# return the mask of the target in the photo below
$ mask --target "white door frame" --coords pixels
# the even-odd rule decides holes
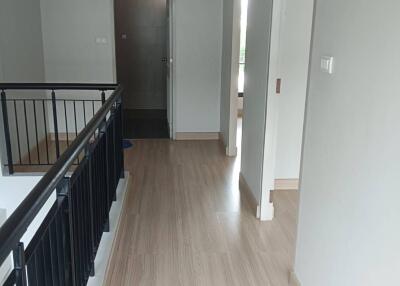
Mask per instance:
[[[169,74],[167,86],[167,115],[168,119],[169,135],[171,139],[175,139],[175,109],[174,102],[175,86],[174,86],[176,75],[175,60],[174,62],[175,56],[175,25],[174,18],[175,8],[174,10],[175,5],[174,0],[167,0],[168,18],[168,32],[169,40],[168,45],[169,45],[168,49],[169,53],[167,56],[168,64],[168,72]]]
[[[282,0],[273,0],[273,5],[271,29],[270,42],[270,58],[269,63],[267,100],[264,139],[264,144],[262,180],[261,200],[260,205],[260,221],[272,220],[274,216],[274,207],[271,201],[271,192],[275,187],[276,156],[277,148],[278,122],[279,116],[279,99],[276,92],[276,82],[279,74],[280,36],[282,5]]]
[[[276,148],[278,121],[278,110],[279,112],[278,98],[276,94],[276,81],[279,70],[279,52],[281,17],[281,10],[282,0],[273,0],[273,5],[271,29],[270,42],[270,58],[269,63],[267,100],[265,124],[264,137],[263,168],[262,173],[260,211],[258,215],[262,221],[272,220],[274,216],[274,207],[270,200],[270,193],[274,188],[275,182]],[[238,78],[239,70],[240,44],[240,22],[241,0],[234,0],[233,34],[232,39],[231,89],[230,99],[230,104],[229,133],[226,151],[227,156],[235,156],[237,153],[237,147],[236,143],[237,131]]]
[[[241,0],[233,0],[233,12],[232,35],[232,44],[231,67],[231,80],[230,93],[229,116],[229,133],[227,137],[226,155],[232,157],[237,155],[237,128],[238,106],[238,82],[239,72],[240,50],[240,43],[241,21]]]

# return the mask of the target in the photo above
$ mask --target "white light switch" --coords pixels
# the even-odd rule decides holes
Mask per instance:
[[[107,39],[102,37],[99,37],[95,39],[96,44],[106,44],[107,43]]]
[[[334,68],[333,70],[334,62],[334,58],[330,56],[323,56],[321,59],[321,70],[324,72],[331,74],[333,74]]]

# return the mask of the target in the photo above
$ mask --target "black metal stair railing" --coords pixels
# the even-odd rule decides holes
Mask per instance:
[[[30,173],[44,168],[39,168],[53,165],[60,155],[70,144],[78,134],[83,129],[105,101],[106,97],[105,91],[114,89],[114,85],[104,84],[18,84],[0,84],[1,101],[3,126],[7,156],[7,161],[5,165],[8,169],[10,175],[27,169]],[[100,91],[98,95],[90,96],[63,94],[67,91],[76,91],[87,92]],[[27,95],[26,90],[32,90],[45,91],[32,95]],[[74,164],[79,165],[80,158],[79,156]]]
[[[9,256],[13,255],[14,267],[3,285],[86,285],[89,277],[95,273],[94,262],[103,232],[109,230],[109,212],[113,201],[116,197],[116,191],[118,183],[123,174],[122,121],[122,88],[114,86],[115,90],[85,127],[30,193],[3,225],[0,229],[0,267]],[[54,192],[57,198],[43,221],[26,248],[21,241],[24,234],[46,202]],[[79,165],[74,168],[71,174],[71,167],[80,155],[82,159]]]

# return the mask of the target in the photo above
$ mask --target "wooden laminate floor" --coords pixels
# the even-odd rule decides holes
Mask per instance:
[[[155,285],[170,286],[215,285],[244,286],[248,285],[279,286],[288,286],[288,275],[293,263],[297,214],[298,196],[296,191],[280,191],[273,194],[277,217],[271,222],[260,222],[254,216],[249,205],[239,192],[238,182],[240,165],[239,158],[226,158],[218,141],[188,141],[144,140],[134,142],[134,148],[127,150],[125,158],[126,168],[132,175],[113,252],[106,277],[106,285]]]
[[[34,173],[43,174],[50,170],[50,169],[57,160],[56,151],[56,142],[49,139],[46,145],[46,141],[42,141],[39,145],[32,148],[29,153],[23,155],[21,160],[15,157],[15,161],[14,171],[17,173]],[[61,139],[59,145],[61,154],[68,148],[71,143],[71,141],[68,142]],[[79,157],[79,161],[83,160],[84,156],[83,151]],[[78,159],[71,168],[72,171],[78,164]],[[38,165],[42,163],[44,165]]]

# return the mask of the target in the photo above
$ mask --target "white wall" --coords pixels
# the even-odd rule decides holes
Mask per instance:
[[[220,132],[220,110],[221,76],[222,30],[222,0],[175,0],[174,22],[175,26],[175,58],[174,62],[175,74],[174,90],[175,120],[175,132]]]
[[[31,1],[25,0],[5,0],[1,2],[0,17],[0,81],[5,82],[44,82],[44,66],[42,36],[41,20],[40,1],[36,0]],[[35,127],[33,117],[33,110],[32,103],[28,101],[27,106],[28,137],[31,149],[35,144],[36,140]],[[11,146],[13,150],[13,154],[17,154],[17,140],[13,106],[10,101],[8,105],[9,111],[9,119],[11,139]],[[7,91],[8,98],[35,98],[35,96],[43,97],[44,92],[25,92]],[[25,121],[20,119],[20,139],[22,156],[28,151],[27,140],[25,129]],[[40,141],[44,136],[43,122],[38,119],[38,140]],[[0,143],[2,158],[6,161],[5,145],[3,132]],[[24,113],[22,102],[17,103],[17,112],[21,119]],[[3,131],[3,120],[1,116],[0,121],[1,126],[0,130]]]
[[[303,286],[359,286],[399,285],[400,263],[400,208],[400,183],[399,179],[400,163],[400,83],[399,79],[400,59],[400,39],[398,35],[400,2],[393,0],[376,1],[318,0],[317,4],[307,111],[305,141],[302,166],[300,215],[295,272]],[[334,75],[329,75],[320,71],[320,56],[330,55],[335,57]]]
[[[111,83],[116,82],[115,59],[114,20],[113,0],[68,1],[58,0],[40,0],[41,4],[45,72],[46,82]],[[63,103],[57,106],[59,116],[59,132],[65,132],[68,127],[68,133],[75,133],[74,113],[72,103],[67,104],[67,110],[68,126],[65,125]],[[58,98],[101,99],[100,93],[87,91],[73,92],[56,92]],[[83,104],[77,103],[77,118],[78,132],[84,127]],[[51,105],[48,105],[49,131],[54,133],[54,126]],[[92,105],[86,104],[87,120],[92,116]],[[95,105],[95,113],[100,105]],[[100,41],[105,39],[105,43]]]
[[[232,65],[232,42],[233,30],[232,30],[234,7],[234,0],[223,0],[223,17],[222,48],[221,80],[221,92],[220,115],[220,124],[222,139],[226,146],[227,146],[229,139],[230,118],[231,92],[231,71]]]
[[[241,172],[248,184],[256,200],[261,201],[261,192],[262,186],[265,131],[267,92],[268,88],[269,50],[272,10],[272,0],[250,0],[248,8],[248,17],[245,72],[246,76],[244,91],[243,128]]]
[[[0,12],[0,48],[2,77],[1,80],[5,82],[40,82],[44,80],[43,52],[41,23],[40,4],[39,0],[34,0],[30,1],[24,0],[2,0]]]
[[[279,117],[277,131],[276,167],[275,172],[276,178],[284,179],[291,178],[299,178],[301,152],[303,129],[309,59],[313,12],[313,0],[300,0],[296,1],[286,0],[281,0],[281,15],[279,49],[279,64],[277,77],[282,79],[281,93],[279,96]]]
[[[9,217],[26,197],[28,193],[32,190],[42,177],[36,176],[9,176],[7,177],[0,177],[0,187],[1,185],[0,194],[0,209],[4,209],[7,217]],[[21,240],[27,246],[32,237],[47,213],[54,202],[56,197],[55,193],[52,195],[43,207],[37,216],[24,235]]]
[[[113,0],[89,0],[85,1],[73,0],[68,1],[58,0],[41,0],[41,6],[42,20],[44,55],[46,78],[46,82],[115,82],[115,58]],[[105,39],[107,43],[96,43],[96,39]]]
[[[240,47],[240,9],[241,5],[240,0],[223,0],[223,33],[221,73],[221,89],[220,118],[221,136],[226,148],[227,155],[234,156],[237,152],[236,142],[237,122],[237,110],[238,88],[239,61]]]

